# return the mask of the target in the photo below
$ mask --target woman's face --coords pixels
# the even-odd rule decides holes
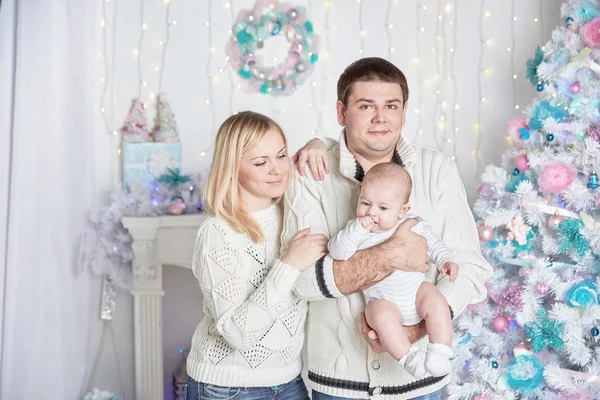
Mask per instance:
[[[240,199],[249,213],[268,207],[273,199],[280,197],[285,192],[291,167],[291,163],[281,134],[276,128],[270,128],[258,144],[242,157],[239,174],[240,192]]]

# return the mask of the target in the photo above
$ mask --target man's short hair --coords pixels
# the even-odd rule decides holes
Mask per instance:
[[[376,57],[362,58],[354,62],[347,67],[341,75],[337,84],[337,99],[347,106],[347,102],[351,92],[353,84],[357,82],[379,82],[396,83],[400,85],[402,92],[403,99],[402,100],[404,105],[408,101],[409,93],[408,84],[405,76],[402,71],[390,62],[384,59]]]

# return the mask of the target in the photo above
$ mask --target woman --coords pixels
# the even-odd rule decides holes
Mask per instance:
[[[187,362],[188,379],[186,400],[215,399],[261,400],[265,399],[308,400],[308,393],[300,375],[302,364],[300,354],[304,340],[304,324],[307,308],[306,303],[295,296],[293,290],[300,273],[326,254],[327,238],[323,235],[309,235],[309,229],[298,232],[283,255],[278,259],[282,216],[278,201],[283,195],[292,174],[286,139],[279,125],[266,116],[251,112],[243,112],[226,119],[217,135],[213,161],[205,192],[205,205],[212,215],[199,229],[194,249],[193,272],[199,281],[204,297],[204,319],[196,329]]]

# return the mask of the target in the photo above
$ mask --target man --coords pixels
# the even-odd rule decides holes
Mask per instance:
[[[332,172],[315,180],[311,175],[297,176],[285,196],[285,212],[282,239],[284,249],[297,230],[311,227],[311,233],[322,233],[331,238],[344,227],[347,221],[354,218],[359,188],[365,173],[375,164],[393,161],[405,167],[414,181],[410,203],[415,214],[425,219],[454,253],[454,260],[460,267],[460,276],[451,284],[446,276],[436,284],[447,300],[452,315],[458,315],[468,304],[482,301],[486,294],[484,283],[491,275],[492,269],[480,254],[477,231],[457,169],[453,161],[437,151],[410,144],[401,134],[406,118],[408,95],[408,86],[404,74],[392,64],[380,58],[363,58],[350,65],[339,78],[337,90],[338,100],[336,105],[338,121],[343,128],[339,142],[328,151],[328,164]],[[402,224],[391,239],[378,246],[358,252],[347,261],[336,261],[327,255],[302,274],[296,285],[296,292],[302,298],[309,300],[308,335],[309,378],[314,400],[353,399],[439,399],[441,387],[449,382],[449,377],[427,377],[417,381],[383,350],[378,340],[372,338],[362,314],[366,305],[362,290],[378,282],[397,269],[427,272],[427,247],[424,239],[409,230],[417,223],[413,220]],[[410,340],[414,342],[425,336],[424,323],[407,329]],[[427,274],[427,280],[436,282],[437,273],[433,267]],[[424,351],[427,340],[420,340],[419,344]]]

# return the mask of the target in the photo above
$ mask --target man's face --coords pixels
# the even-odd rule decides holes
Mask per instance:
[[[400,139],[406,116],[407,105],[404,101],[400,85],[396,83],[376,82],[357,82],[353,84],[346,106],[339,100],[336,105],[339,124],[345,128],[347,146],[352,153],[358,154],[367,159],[379,160],[392,152]]]

